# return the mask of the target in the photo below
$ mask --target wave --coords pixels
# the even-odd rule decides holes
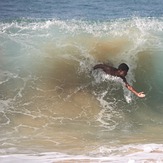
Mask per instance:
[[[94,65],[102,62],[111,64],[117,67],[120,62],[125,62],[130,66],[130,71],[127,80],[137,88],[144,91],[151,96],[152,88],[158,89],[157,85],[153,83],[150,79],[154,80],[160,86],[162,80],[160,77],[160,71],[156,71],[162,68],[160,64],[162,47],[162,32],[163,28],[162,19],[134,18],[129,20],[121,19],[109,22],[94,22],[71,20],[72,21],[50,20],[23,20],[8,22],[1,22],[0,26],[1,36],[1,53],[2,59],[1,64],[4,68],[11,69],[15,69],[14,73],[18,74],[18,69],[27,69],[31,73],[37,71],[38,75],[49,75],[59,81],[64,80],[68,83],[70,83],[72,79],[76,85],[81,84],[76,78],[83,78],[84,73],[84,84],[88,84],[89,79],[91,75],[89,73]],[[162,95],[162,85],[159,89],[159,94]],[[70,78],[68,74],[72,73]],[[129,96],[130,99],[134,97]]]
[[[0,22],[0,92],[0,100],[1,108],[0,110],[1,134],[3,138],[3,148],[7,148],[6,141],[10,140],[10,145],[13,144],[18,148],[31,144],[44,148],[46,145],[50,150],[54,144],[57,150],[63,152],[58,144],[68,144],[73,141],[80,146],[85,146],[82,140],[94,136],[98,139],[99,135],[95,131],[103,132],[108,131],[116,132],[109,135],[112,140],[121,133],[126,133],[134,134],[134,131],[141,130],[148,143],[157,138],[159,143],[160,124],[162,126],[162,97],[163,93],[162,78],[162,72],[163,23],[162,19],[150,18],[133,18],[131,19],[123,19],[101,22],[96,22],[77,20],[34,20],[26,19],[16,20],[9,22]],[[117,79],[112,78],[101,71],[92,71],[93,66],[99,63],[108,63],[116,67],[123,62],[127,63],[130,68],[127,78],[128,82],[138,90],[146,92],[146,98],[140,99],[131,94]],[[155,131],[153,137],[148,135],[151,131]],[[76,130],[79,128],[87,135]],[[32,137],[32,144],[27,137]],[[88,136],[88,132],[93,134]],[[120,138],[120,142],[125,140]],[[66,135],[70,135],[69,139]]]
[[[27,20],[16,21],[8,23],[1,23],[1,35],[4,40],[2,42],[9,41],[11,49],[14,45],[16,50],[12,52],[12,55],[19,50],[29,51],[28,53],[24,53],[24,55],[35,55],[31,53],[37,51],[37,54],[41,57],[41,53],[45,53],[43,57],[55,57],[55,55],[62,57],[66,57],[65,55],[70,58],[75,57],[72,59],[81,60],[77,62],[82,62],[82,58],[88,58],[90,63],[87,67],[94,63],[101,62],[113,62],[116,66],[121,61],[128,61],[131,69],[137,68],[137,62],[144,66],[142,62],[147,59],[147,62],[151,62],[149,58],[152,58],[154,54],[150,53],[160,51],[162,46],[162,19],[150,19],[134,18],[130,20],[121,19],[109,22],[96,22],[78,21],[74,20],[70,21],[52,20],[45,21]],[[81,69],[85,66],[81,66],[80,69]],[[4,48],[0,47],[5,50],[5,45]],[[31,52],[30,54],[30,50],[34,50]],[[11,51],[7,52],[7,54]],[[160,57],[158,53],[158,57]]]

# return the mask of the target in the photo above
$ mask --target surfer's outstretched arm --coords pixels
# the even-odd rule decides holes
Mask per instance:
[[[141,98],[145,97],[145,96],[144,92],[138,92],[131,86],[126,82],[125,85],[127,88],[129,90],[135,94],[137,96]]]

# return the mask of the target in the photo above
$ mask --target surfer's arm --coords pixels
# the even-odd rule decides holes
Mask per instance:
[[[98,64],[93,67],[94,70],[99,68],[104,69],[104,67],[107,65],[102,64]]]
[[[142,98],[146,96],[145,95],[144,92],[138,92],[131,86],[126,82],[125,81],[125,85],[127,88],[129,90],[137,96]]]

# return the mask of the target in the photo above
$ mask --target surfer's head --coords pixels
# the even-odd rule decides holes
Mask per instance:
[[[121,63],[118,67],[119,74],[122,76],[126,76],[129,69],[128,65],[124,63]]]
[[[123,63],[121,63],[118,68],[118,70],[120,70],[128,72],[129,68],[127,64]]]

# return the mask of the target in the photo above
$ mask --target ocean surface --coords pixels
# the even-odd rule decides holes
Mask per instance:
[[[163,48],[163,0],[157,0],[47,0],[1,0],[0,3],[0,163],[60,163],[58,162],[66,163],[95,163],[99,162],[104,163],[163,163],[163,157]],[[93,71],[92,67],[99,63],[104,63],[112,65],[116,67],[123,62],[127,63],[130,68],[127,77],[127,81],[138,91],[145,91],[146,98],[138,98],[126,89],[121,81],[106,74],[100,70]]]

